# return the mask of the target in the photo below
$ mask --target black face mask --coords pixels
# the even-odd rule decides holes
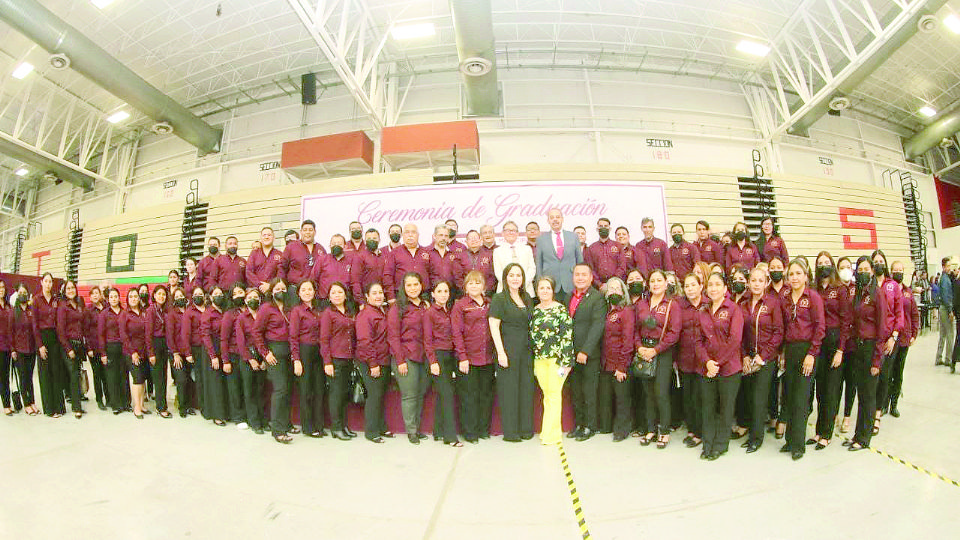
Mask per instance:
[[[18,295],[18,303],[22,305],[26,305],[28,302],[29,298],[25,295]]]
[[[238,308],[243,306],[244,304],[244,300],[245,300],[243,296],[239,296],[241,297],[234,297],[233,300],[233,306]]]
[[[216,245],[212,245],[208,247],[208,251],[210,255],[215,255],[218,253],[219,249]]]
[[[886,267],[885,264],[881,263],[873,263],[873,267],[875,275],[881,275],[881,274],[885,275],[886,271]]]
[[[832,267],[827,265],[821,265],[817,266],[816,273],[818,281],[819,280],[825,279],[831,276],[832,271]]]
[[[746,283],[738,281],[734,281],[731,285],[731,289],[735,294],[739,294],[743,293],[746,289]]]
[[[273,294],[273,299],[278,302],[283,302],[283,301],[286,296],[286,291],[278,291]]]
[[[631,295],[637,297],[642,295],[644,291],[644,286],[643,282],[637,281],[629,284],[628,286],[628,290]]]
[[[611,294],[607,296],[607,300],[610,305],[620,305],[624,299],[622,295],[618,294]]]
[[[256,298],[252,298],[246,301],[246,306],[251,309],[254,310],[258,309],[258,308],[260,304],[260,300]]]
[[[674,242],[674,243],[678,245],[682,243],[683,239],[683,238],[682,234],[675,234],[671,236]]]
[[[718,243],[720,242],[720,236],[715,234],[712,234],[709,236],[710,240],[711,240]]]
[[[193,301],[196,306],[198,306],[202,305],[204,301],[204,297],[202,296],[193,296]]]
[[[599,228],[598,227],[598,231],[599,237],[605,239],[609,237],[609,228],[603,227]]]
[[[379,243],[375,240],[367,240],[365,244],[367,249],[372,252],[374,252],[378,249]]]
[[[186,306],[187,302],[186,298],[178,298],[174,299],[173,304],[175,307],[182,308]]]
[[[666,294],[668,295],[672,295],[676,294],[676,285],[672,284],[668,284],[666,288]]]
[[[344,247],[337,245],[331,247],[331,252],[333,256],[338,258],[343,255],[344,251]]]
[[[857,285],[863,287],[870,283],[871,278],[871,274],[868,272],[857,272],[856,279]]]
[[[771,271],[770,273],[771,279],[774,283],[778,283],[782,281],[784,272],[779,270],[775,271]]]
[[[149,303],[150,298],[148,293],[141,293],[139,295],[141,303],[141,304],[145,305]]]
[[[898,283],[902,283],[904,277],[904,273],[902,272],[892,272],[891,277],[894,281]]]
[[[361,239],[362,235],[362,231],[353,230],[355,231],[351,231],[351,237],[353,240],[357,240]]]
[[[647,328],[650,329],[654,328],[658,325],[656,320],[653,316],[649,316],[644,320],[642,324]]]
[[[233,256],[235,256],[237,253],[237,248],[235,247],[228,247],[227,250],[228,255]]]
[[[745,240],[747,236],[746,232],[742,231],[735,231],[732,236],[734,240],[738,242],[742,240]]]
[[[212,301],[215,306],[222,309],[226,305],[227,301],[225,297],[221,295],[216,295],[212,297]]]
[[[401,239],[401,235],[398,233],[391,233],[389,236],[392,243],[399,243]]]

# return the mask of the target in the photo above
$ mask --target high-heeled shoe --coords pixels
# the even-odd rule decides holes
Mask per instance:
[[[349,428],[350,427],[344,426],[343,430],[346,434],[352,438],[353,438],[357,437],[357,433],[356,433]]]
[[[348,441],[353,439],[342,430],[331,431],[332,437],[339,440]]]
[[[279,435],[275,435],[273,436],[276,442],[283,444],[288,444],[293,440],[291,436],[286,434],[281,434]]]
[[[419,437],[415,434],[408,434],[408,441],[412,444],[419,445],[420,441]]]

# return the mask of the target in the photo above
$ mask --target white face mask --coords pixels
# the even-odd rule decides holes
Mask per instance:
[[[839,276],[841,280],[845,283],[850,283],[853,279],[853,270],[850,268],[845,268],[840,270],[839,271]]]

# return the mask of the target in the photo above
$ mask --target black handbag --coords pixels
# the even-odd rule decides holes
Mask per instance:
[[[642,358],[637,351],[630,367],[631,375],[641,379],[650,379],[655,378],[657,371],[659,355],[654,356],[651,360],[647,361]],[[666,327],[669,322],[670,311],[672,306],[673,300],[669,300],[663,328],[662,329],[660,339],[662,339],[665,334]],[[650,347],[654,346],[661,340],[644,339],[642,341],[645,346]]]
[[[20,380],[19,371],[15,362],[11,362],[12,372],[11,372],[16,382],[17,390],[12,392],[11,396],[13,408],[16,412],[18,412],[23,409],[23,405],[22,392],[20,386]]]
[[[367,392],[364,385],[362,375],[358,366],[354,366],[350,378],[350,399],[353,404],[361,404],[365,403]]]

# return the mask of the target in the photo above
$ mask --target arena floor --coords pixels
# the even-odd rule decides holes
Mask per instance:
[[[729,454],[713,463],[698,460],[699,449],[685,449],[676,435],[667,449],[641,448],[634,439],[614,445],[607,436],[564,446],[575,493],[573,497],[559,449],[535,443],[511,444],[495,439],[455,450],[431,441],[415,447],[400,436],[384,445],[297,437],[291,446],[279,446],[269,437],[215,426],[198,418],[162,420],[155,414],[139,422],[129,413],[117,418],[88,403],[86,418],[0,417],[0,480],[0,538],[58,539],[291,538],[575,539],[583,537],[582,527],[593,538],[818,538],[948,538],[959,531],[960,453],[956,451],[960,422],[955,406],[960,377],[932,364],[937,335],[928,331],[909,353],[899,420],[886,416],[872,452],[849,453],[839,443],[796,462],[778,451],[781,442],[769,437],[760,452],[748,456],[734,443]],[[583,511],[575,513],[575,498]]]

